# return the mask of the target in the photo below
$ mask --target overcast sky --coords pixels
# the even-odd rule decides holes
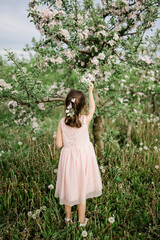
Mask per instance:
[[[40,35],[38,30],[35,29],[34,25],[27,16],[28,14],[27,10],[28,6],[29,0],[0,0],[0,54],[4,55],[4,48],[11,49],[11,50],[20,54],[25,46],[26,43],[31,44],[32,37],[34,37],[38,40],[40,39]],[[152,33],[149,29],[146,34],[152,35],[155,31],[156,28],[160,28],[160,18],[156,23],[156,24]],[[98,0],[94,1],[97,2],[101,2]]]

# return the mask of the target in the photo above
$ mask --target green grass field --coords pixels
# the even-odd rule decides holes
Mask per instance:
[[[104,160],[101,163],[97,158],[101,173],[103,185],[103,193],[100,197],[88,199],[86,203],[86,216],[89,220],[85,228],[82,227],[78,229],[78,217],[77,206],[72,206],[72,211],[74,211],[73,224],[66,225],[64,221],[64,205],[59,205],[59,199],[54,197],[59,157],[60,151],[55,145],[55,139],[53,135],[56,130],[59,119],[64,116],[60,108],[54,110],[46,117],[40,134],[31,135],[27,127],[17,126],[13,123],[10,127],[4,124],[6,119],[11,117],[12,113],[8,112],[7,107],[1,105],[0,116],[1,114],[0,149],[1,153],[0,162],[1,167],[0,224],[0,239],[7,240],[38,239],[66,239],[74,240],[85,239],[107,240],[111,239],[115,240],[130,239],[134,240],[145,239],[160,239],[160,142],[160,127],[154,119],[151,123],[138,121],[136,130],[133,131],[132,136],[133,144],[130,146],[121,143],[120,147],[110,142],[105,142]],[[105,124],[112,130],[119,129],[120,119],[113,122],[109,119],[105,119]],[[92,126],[91,121],[90,132],[90,138],[93,143]],[[107,219],[114,216],[115,222],[111,224]],[[51,190],[47,187],[51,184],[55,187]],[[83,237],[82,233],[85,229],[87,236]],[[27,215],[31,210],[34,217]]]

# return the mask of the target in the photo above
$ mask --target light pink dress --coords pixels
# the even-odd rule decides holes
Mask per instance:
[[[100,196],[102,193],[102,182],[100,172],[95,153],[93,145],[89,138],[88,127],[86,121],[86,116],[82,114],[80,119],[82,123],[82,127],[78,128],[74,128],[69,126],[65,124],[64,120],[65,118],[60,119],[62,132],[63,146],[61,150],[58,168],[55,195],[55,197],[59,197],[59,201],[60,205],[64,205],[63,204],[71,206],[76,205],[81,203],[84,204],[86,199]]]

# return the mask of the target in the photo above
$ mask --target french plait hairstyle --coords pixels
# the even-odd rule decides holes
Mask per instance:
[[[79,120],[79,116],[81,113],[83,109],[87,110],[87,98],[85,94],[82,91],[78,90],[71,89],[67,95],[65,101],[65,108],[66,112],[65,121],[66,125],[73,127],[75,127],[80,128],[82,125],[81,121]]]

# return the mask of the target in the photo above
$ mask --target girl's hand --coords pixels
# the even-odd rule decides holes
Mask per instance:
[[[89,91],[92,91],[94,87],[93,83],[90,83],[89,86]]]

